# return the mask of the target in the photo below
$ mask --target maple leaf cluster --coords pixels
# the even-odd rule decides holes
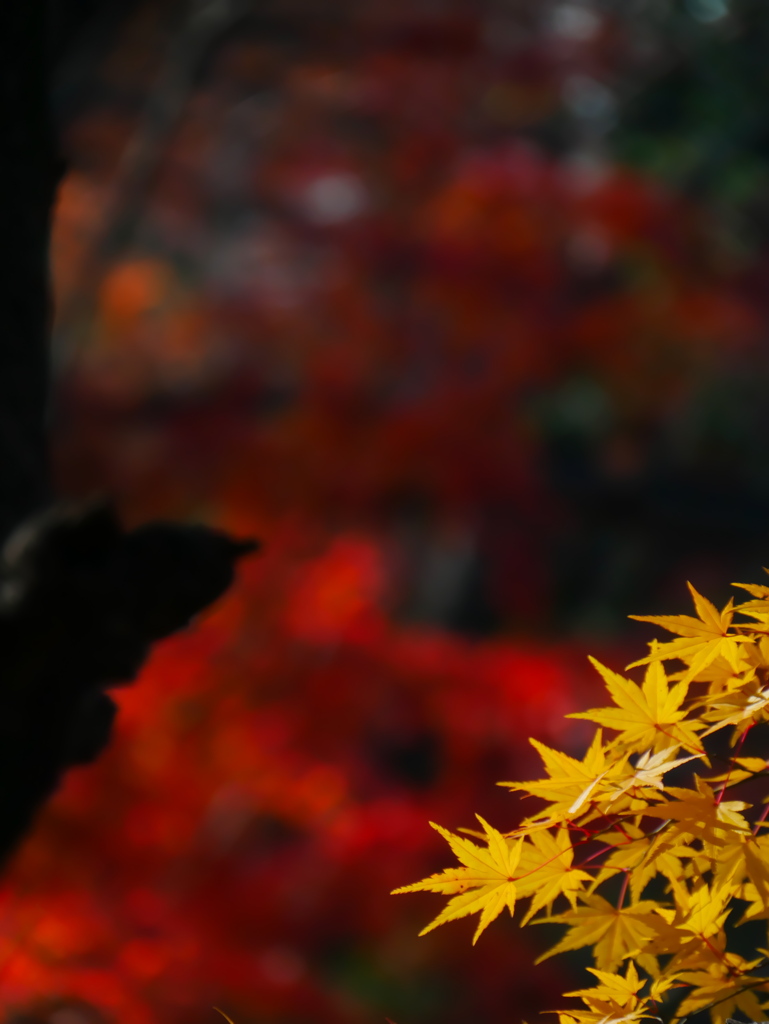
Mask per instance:
[[[539,961],[558,953],[591,947],[596,985],[565,994],[582,1000],[583,1008],[561,1011],[561,1024],[602,1024],[646,1018],[677,1020],[708,1009],[713,1024],[721,1024],[737,1011],[756,1021],[765,1017],[769,987],[769,949],[756,946],[748,957],[732,947],[742,925],[769,920],[769,797],[766,786],[769,758],[746,753],[749,733],[765,733],[769,717],[769,585],[735,584],[752,598],[735,606],[732,599],[721,611],[689,585],[697,615],[633,616],[676,634],[676,639],[650,642],[650,653],[627,667],[646,667],[641,684],[593,660],[613,704],[570,715],[599,725],[582,761],[533,740],[547,773],[543,779],[499,784],[545,804],[510,832],[501,833],[480,818],[483,831],[461,836],[435,825],[461,864],[394,892],[431,891],[452,897],[424,934],[442,923],[480,912],[473,942],[506,907],[512,915],[522,900],[531,901],[520,922],[566,925],[566,933]],[[684,664],[668,672],[666,662]]]
[[[581,652],[506,641],[470,642],[438,632],[392,624],[385,613],[388,575],[385,553],[371,538],[346,534],[308,555],[305,537],[273,536],[263,555],[243,565],[237,587],[196,629],[159,644],[136,686],[111,691],[120,706],[113,743],[94,766],[71,772],[0,884],[0,979],[4,1022],[54,1024],[69,1014],[72,1024],[211,1024],[218,1005],[237,1023],[266,1019],[273,1024],[363,1024],[391,1013],[396,1022],[462,1024],[478,1005],[490,1021],[512,999],[532,1012],[562,975],[547,964],[535,980],[504,972],[512,938],[500,932],[487,936],[484,993],[478,995],[476,958],[466,944],[422,943],[415,937],[419,908],[387,895],[400,880],[433,870],[432,834],[421,826],[427,813],[470,816],[480,790],[489,790],[481,810],[490,818],[499,815],[510,798],[491,784],[500,773],[535,772],[536,755],[524,740],[533,729],[550,745],[563,735],[563,712],[583,706],[596,691],[580,668]]]
[[[417,5],[363,0],[335,5],[299,0],[276,4],[227,38],[197,78],[181,121],[167,141],[132,235],[93,270],[92,257],[121,193],[118,166],[136,128],[136,90],[157,88],[140,24],[106,60],[93,103],[65,114],[70,171],[60,194],[53,257],[63,353],[55,413],[56,475],[67,495],[112,494],[126,523],[195,518],[266,543],[224,606],[196,630],[159,650],[134,690],[121,691],[116,743],[97,766],[71,775],[0,889],[0,984],[9,1015],[59,1024],[58,1013],[125,1024],[205,1024],[217,1004],[236,1022],[363,1024],[387,1016],[402,1024],[506,1020],[512,1004],[527,1015],[565,987],[561,957],[526,971],[531,931],[488,929],[481,961],[451,928],[417,941],[418,900],[389,900],[388,889],[437,869],[424,819],[497,821],[510,805],[495,779],[534,777],[539,753],[565,742],[562,715],[597,703],[598,678],[563,639],[621,627],[625,610],[657,607],[655,594],[684,572],[737,579],[765,535],[766,419],[764,356],[768,262],[722,244],[722,222],[691,197],[595,152],[583,86],[605,82],[618,100],[640,58],[634,16],[559,0]],[[572,833],[544,825],[523,844],[513,878],[541,864],[525,911],[542,916],[549,894],[587,891]],[[512,862],[474,866],[507,906]],[[613,761],[600,752],[569,789],[566,811]],[[723,524],[739,511],[740,535],[713,544],[713,508]],[[665,746],[635,764],[637,778],[655,780]],[[607,665],[630,658],[596,650]]]

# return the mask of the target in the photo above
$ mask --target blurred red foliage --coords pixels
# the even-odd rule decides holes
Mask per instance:
[[[574,4],[518,4],[509,24],[492,3],[472,5],[473,15],[418,16],[412,3],[339,6],[354,23],[350,38],[293,41],[303,19],[230,37],[209,61],[165,150],[130,243],[88,276],[88,255],[114,202],[114,168],[134,126],[124,98],[137,88],[130,61],[108,63],[102,75],[113,90],[129,68],[127,91],[75,116],[66,133],[74,167],[61,192],[54,256],[64,353],[55,424],[57,473],[63,493],[108,492],[130,525],[155,517],[194,517],[265,542],[228,598],[190,632],[161,645],[137,685],[123,690],[116,742],[96,766],[72,772],[3,882],[0,898],[0,992],[11,1019],[23,1009],[50,1024],[204,1024],[219,1005],[239,1024],[354,1024],[390,1017],[402,1024],[498,1024],[549,1008],[565,983],[502,921],[472,950],[462,926],[419,940],[434,906],[388,896],[389,889],[443,867],[444,849],[426,821],[470,827],[476,810],[501,827],[515,824],[515,803],[494,781],[537,774],[529,734],[577,753],[583,732],[561,716],[591,703],[581,645],[546,638],[615,630],[625,613],[664,607],[665,586],[690,578],[709,594],[740,573],[718,562],[765,535],[765,370],[758,360],[766,298],[764,263],[749,264],[725,245],[706,211],[611,161],[590,116],[572,112],[633,60],[616,20]],[[729,477],[739,501],[740,519],[723,510],[719,481]],[[714,392],[741,416],[723,416]],[[141,39],[133,63],[144,70]]]
[[[536,770],[527,734],[564,743],[562,714],[583,704],[581,660],[567,651],[500,642],[470,643],[440,633],[394,626],[385,613],[387,571],[382,549],[372,537],[340,536],[311,558],[276,538],[263,558],[248,565],[234,594],[192,632],[161,645],[138,685],[118,692],[121,709],[117,739],[96,767],[73,772],[5,881],[2,890],[2,987],[6,1007],[39,1005],[50,1013],[81,1000],[109,1019],[138,1024],[212,1019],[210,1007],[223,1004],[235,1019],[350,1021],[380,1019],[388,1009],[416,1020],[465,1021],[471,1013],[498,1014],[507,999],[533,1009],[545,1003],[553,971],[543,966],[529,978],[509,966],[531,954],[513,932],[499,929],[475,958],[452,937],[434,942],[416,939],[421,911],[387,895],[396,884],[432,869],[441,851],[426,823],[430,816],[468,823],[484,794],[483,813],[510,819],[511,799],[489,783]]]

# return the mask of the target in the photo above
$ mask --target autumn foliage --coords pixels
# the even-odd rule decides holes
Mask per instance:
[[[541,958],[589,946],[594,959],[594,986],[567,993],[585,1005],[559,1013],[562,1024],[658,1019],[679,1020],[706,1009],[716,1024],[738,1011],[755,1021],[765,1016],[769,954],[752,932],[746,957],[739,927],[769,919],[769,875],[767,758],[746,753],[747,738],[761,736],[756,749],[762,751],[769,714],[769,585],[736,584],[752,598],[735,606],[731,600],[721,611],[690,586],[697,615],[636,616],[674,633],[675,639],[650,643],[650,653],[627,668],[646,666],[641,685],[593,660],[614,704],[570,715],[597,723],[599,727],[582,761],[532,740],[548,774],[544,779],[500,784],[546,804],[511,831],[502,834],[480,817],[483,845],[435,825],[462,864],[394,892],[432,891],[453,897],[422,934],[445,922],[480,912],[474,939],[506,908],[513,915],[519,900],[531,899],[520,922],[567,925],[566,934]],[[684,663],[668,676],[664,662]]]
[[[717,706],[694,706],[712,684],[663,678],[656,662],[646,683],[612,682],[615,692],[655,701],[678,737],[658,744],[652,718],[613,730],[620,708],[596,712],[603,735],[581,762],[592,724],[563,717],[600,704],[601,679],[585,659],[586,637],[604,665],[626,665],[626,613],[669,605],[687,578],[704,592],[748,572],[765,545],[768,417],[764,333],[769,262],[734,246],[722,220],[695,197],[618,162],[580,98],[603,81],[622,84],[654,58],[654,38],[625,30],[624,8],[567,3],[437,4],[298,1],[253,6],[266,15],[225,38],[192,84],[181,119],[159,153],[158,169],[120,246],[92,265],[103,227],[120,203],[120,158],[140,130],[142,101],[153,92],[147,25],[163,5],[150,3],[94,77],[93,102],[59,97],[70,170],[60,193],[53,254],[59,320],[53,438],[58,491],[77,497],[107,492],[129,527],[157,517],[199,521],[264,542],[227,599],[189,632],[160,646],[136,685],[120,691],[116,741],[98,765],[71,773],[0,888],[0,1000],[10,1019],[55,1024],[207,1024],[218,1006],[238,1024],[461,1024],[528,1019],[583,982],[567,956],[530,969],[556,924],[524,929],[498,920],[473,950],[460,925],[418,939],[426,908],[389,890],[440,870],[444,847],[426,820],[440,821],[466,856],[488,840],[456,833],[474,814],[513,830],[530,809],[495,781],[536,778],[544,755],[547,778],[529,786],[550,807],[512,844],[489,831],[521,901],[521,915],[579,915],[622,902],[621,922],[641,898],[680,913],[663,875],[641,897],[632,801],[658,808],[678,798],[648,780],[683,788],[729,770],[723,760],[698,761],[699,743],[722,745],[732,726],[705,737]],[[719,844],[702,835],[680,859],[682,894]],[[724,684],[724,716],[745,710],[756,683]],[[747,680],[750,629],[731,627],[740,677]],[[633,976],[614,1000],[636,1010]],[[753,757],[752,736],[720,757]],[[559,813],[587,831],[546,824]],[[647,815],[644,835],[663,823]]]
[[[387,896],[401,878],[431,870],[435,855],[425,816],[468,814],[498,773],[534,770],[524,737],[533,730],[552,744],[562,735],[560,716],[586,702],[576,652],[496,642],[473,644],[432,631],[397,628],[382,614],[387,577],[382,551],[369,539],[350,534],[317,553],[300,552],[290,539],[274,536],[265,556],[245,568],[237,592],[194,632],[163,644],[136,687],[114,692],[120,704],[117,740],[96,767],[73,773],[5,880],[2,892],[2,989],[9,1008],[36,1009],[42,1019],[65,1009],[91,1019],[148,1023],[212,1020],[215,1004],[237,1019],[268,1013],[271,1020],[360,1021],[404,1010],[417,1019],[462,1019],[474,1003],[492,1009],[503,998],[524,998],[532,1010],[542,1002],[550,970],[523,989],[517,976],[505,978],[503,965],[520,942],[512,935],[492,941],[487,995],[473,993],[476,970],[463,943],[429,946],[415,939],[417,912]],[[487,803],[486,814],[500,816],[509,798],[499,790]]]

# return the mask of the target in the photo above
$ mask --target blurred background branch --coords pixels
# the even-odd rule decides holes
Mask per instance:
[[[88,343],[88,322],[99,287],[108,267],[130,243],[140,215],[141,208],[170,136],[183,112],[201,64],[218,38],[242,15],[244,0],[184,0],[180,3],[161,5],[166,23],[159,31],[168,41],[136,130],[126,148],[111,186],[110,200],[103,212],[101,224],[81,265],[77,284],[57,314],[56,365],[62,373],[81,345]],[[59,88],[66,89],[67,79],[89,67],[89,55],[80,49],[64,59]],[[113,6],[113,18],[102,22],[90,42],[90,62],[103,57],[115,19]]]

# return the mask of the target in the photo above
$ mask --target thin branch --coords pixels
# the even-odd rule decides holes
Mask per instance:
[[[102,229],[93,242],[84,260],[79,281],[63,308],[59,311],[54,355],[56,370],[61,371],[69,367],[88,338],[88,323],[102,279],[117,255],[129,245],[141,215],[142,208],[163,158],[169,139],[182,116],[200,66],[216,39],[243,13],[245,0],[190,0],[186,5],[180,28],[175,32],[157,82],[151,90],[136,132],[125,151],[112,186],[111,198],[104,216]]]

